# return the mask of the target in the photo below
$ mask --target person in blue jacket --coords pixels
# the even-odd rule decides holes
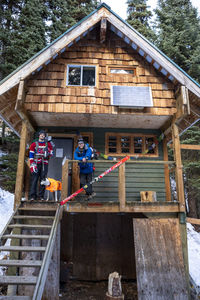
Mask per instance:
[[[88,144],[84,142],[84,141],[81,137],[78,141],[78,146],[75,151],[74,154],[74,159],[80,161],[79,165],[78,163],[80,170],[80,186],[82,187],[87,183],[91,182],[92,181],[93,169],[93,163],[89,163],[86,161],[91,160],[92,155],[92,151]],[[89,185],[88,183],[88,187],[86,190],[86,195],[91,196],[91,197],[95,195],[94,194],[92,190],[92,185]]]

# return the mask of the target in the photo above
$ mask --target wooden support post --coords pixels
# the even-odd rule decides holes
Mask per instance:
[[[68,196],[68,171],[69,161],[67,160],[66,159],[62,167],[62,185],[61,198],[62,200]]]
[[[24,180],[24,176],[25,158],[26,145],[27,135],[27,124],[24,122],[22,122],[22,128],[21,132],[20,145],[18,159],[17,172],[16,177],[15,194],[14,209],[16,209],[16,207],[20,205],[23,189]]]
[[[177,126],[174,122],[172,125],[172,133],[174,152],[175,167],[176,179],[177,193],[177,197],[179,204],[179,208],[180,212],[185,212],[185,204],[184,189],[183,178],[183,174],[182,167],[183,169],[181,158],[181,152],[179,136],[179,131]]]
[[[123,211],[124,207],[125,209],[126,203],[126,197],[125,180],[125,164],[123,164],[119,166],[118,184],[118,192],[120,207],[120,211]]]
[[[169,171],[169,167],[166,163],[164,166],[165,182],[166,199],[166,201],[171,201],[171,195],[170,180]],[[163,157],[165,161],[168,161],[168,157],[167,142],[166,138],[164,138],[163,141]]]

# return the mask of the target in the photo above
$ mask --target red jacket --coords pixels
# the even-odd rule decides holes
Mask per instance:
[[[38,142],[34,142],[31,144],[29,154],[30,164],[34,163],[39,164],[43,163],[42,162],[42,160],[44,164],[48,164],[49,157],[50,158],[53,154],[53,148],[50,142],[44,142],[36,141]]]

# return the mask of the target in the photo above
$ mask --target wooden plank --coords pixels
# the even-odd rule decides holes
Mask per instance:
[[[27,285],[35,285],[37,281],[37,277],[35,276],[0,276],[0,284],[5,285],[9,284],[20,285],[20,284]]]
[[[25,158],[26,145],[27,137],[27,133],[28,131],[26,123],[23,120],[22,125],[21,135],[20,142],[20,146],[18,158],[17,172],[16,176],[15,193],[14,208],[18,207],[19,206],[21,201],[23,188],[24,180],[24,176]]]
[[[177,126],[174,122],[172,125],[172,133],[174,152],[174,158],[176,163],[175,168],[176,177],[177,191],[177,197],[179,204],[180,210],[181,212],[185,212],[186,209],[185,206],[184,185],[183,182],[183,173],[182,169],[183,169],[181,157],[180,141],[179,136],[179,131]]]
[[[26,215],[28,216],[22,215],[16,215],[12,218],[17,219],[45,219],[43,220],[48,219],[52,220],[55,218],[52,216],[40,216]]]
[[[38,229],[50,229],[53,227],[49,225],[38,225],[22,224],[12,224],[7,227],[9,228],[23,228]]]
[[[49,206],[45,207],[37,207],[31,206],[29,207],[19,207],[18,210],[27,211],[56,211],[57,208],[55,207],[47,207]]]
[[[5,235],[0,238],[3,239],[47,239],[50,237],[47,235],[26,235],[22,234],[16,235],[17,234],[12,234],[10,235]]]
[[[8,259],[10,260],[0,260],[0,266],[8,266],[25,267],[40,267],[42,263],[42,261],[38,260],[12,260]]]
[[[28,247],[18,246],[2,246],[1,248],[0,246],[0,251],[13,251],[28,252],[39,252],[37,251],[41,252],[39,251],[44,252],[46,248],[47,247],[37,247],[31,246],[33,247],[26,246]]]
[[[0,296],[0,300],[31,300],[31,297],[27,296]]]
[[[125,164],[121,164],[123,165],[119,166],[118,183],[118,194],[120,206],[120,210],[123,210],[125,208],[126,204],[126,195],[125,184],[126,186],[125,179]]]
[[[178,219],[170,219],[133,219],[136,262],[137,278],[138,300],[145,300],[147,299],[152,300],[163,300],[176,299],[187,300],[189,299],[186,276],[184,266],[179,227],[179,223]]]
[[[164,164],[166,165],[164,165],[165,182],[166,199],[167,201],[171,201],[171,188],[169,172],[169,165]],[[167,144],[167,140],[165,137],[163,140],[163,159],[166,161],[168,161],[168,153]]]
[[[186,222],[197,225],[200,225],[200,219],[192,218],[186,218]]]

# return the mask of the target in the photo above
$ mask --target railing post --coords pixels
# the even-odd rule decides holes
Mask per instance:
[[[179,204],[180,213],[181,212],[185,212],[185,203],[184,190],[183,177],[183,173],[182,169],[183,169],[181,157],[181,153],[179,135],[179,131],[177,126],[174,122],[172,125],[172,133],[174,152],[175,167],[176,177],[177,193]]]
[[[125,163],[119,166],[118,186],[118,194],[120,207],[120,211],[123,211],[124,207],[125,209],[126,203],[126,198],[125,181]]]
[[[61,198],[62,200],[68,196],[68,171],[69,161],[67,160],[65,160],[64,164],[62,166],[62,185]]]

